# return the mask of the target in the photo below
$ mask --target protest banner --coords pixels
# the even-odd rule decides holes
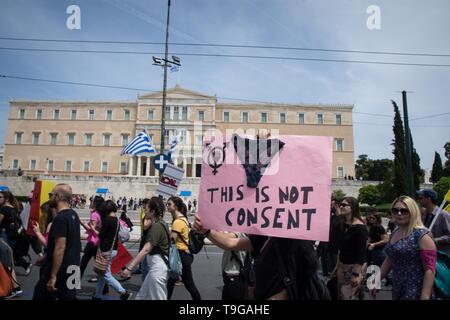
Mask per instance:
[[[40,210],[41,205],[49,200],[49,195],[52,191],[56,184],[54,181],[44,180],[35,180],[35,186],[33,192],[33,196],[31,201],[31,205],[28,224],[27,227],[27,235],[34,235],[33,226],[35,221],[38,221],[41,228],[41,232],[45,232],[44,227],[44,218],[41,208]]]
[[[170,163],[166,165],[164,171],[160,177],[160,183],[155,193],[162,196],[166,198],[176,195],[180,183],[184,175],[184,170]]]
[[[199,197],[199,214],[205,227],[217,230],[242,232],[253,234],[299,239],[328,241],[329,231],[332,173],[332,138],[311,136],[283,136],[260,139],[234,135],[228,138],[224,136],[214,137],[213,141],[206,143],[203,153],[202,170]]]

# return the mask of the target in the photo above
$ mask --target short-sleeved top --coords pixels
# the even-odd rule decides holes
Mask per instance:
[[[176,244],[177,248],[182,251],[188,251],[188,247],[185,243],[189,243],[189,228],[187,219],[185,217],[181,217],[174,220],[172,224],[172,231],[176,233],[177,233]],[[184,242],[183,240],[181,237],[184,237]]]
[[[100,214],[96,211],[92,211],[90,215],[90,220],[91,222],[95,222],[97,231],[98,230],[101,230],[101,219]],[[88,236],[87,238],[87,242],[89,242],[96,246],[97,246],[99,242],[99,238],[92,230],[88,230],[87,232]]]
[[[61,267],[58,273],[58,277],[65,277],[68,266],[74,265],[79,266],[80,262],[81,243],[80,236],[80,223],[78,215],[73,209],[64,209],[59,212],[54,219],[48,235],[47,252],[47,258],[44,264],[43,268],[49,272],[52,266],[56,239],[64,237],[66,240],[65,249]],[[49,276],[48,272],[47,276]]]
[[[366,226],[362,224],[351,225],[345,224],[344,227],[344,231],[342,235],[342,240],[340,246],[340,251],[339,255],[340,261],[344,264],[364,264],[367,260],[367,254],[366,250],[367,248],[368,232]]]
[[[153,223],[147,231],[145,242],[150,242],[152,249],[149,255],[160,254],[162,253],[167,256],[169,255],[169,231],[168,227],[164,221],[160,220],[159,222]]]
[[[102,219],[102,227],[99,234],[99,238],[100,240],[99,245],[101,252],[109,252],[113,247],[113,250],[117,250],[118,244],[117,238],[118,230],[118,219],[119,218],[115,217],[108,216]],[[114,240],[114,245],[113,243]]]
[[[255,259],[255,274],[256,280],[255,293],[255,300],[265,300],[282,291],[284,288],[282,272],[278,263],[276,264],[277,258],[274,252],[265,252],[263,247],[269,238],[267,236],[249,235],[253,250],[253,255]]]
[[[371,226],[369,229],[369,235],[370,243],[374,243],[378,242],[382,240],[382,236],[386,234],[386,231],[383,226],[379,225],[375,226]],[[376,250],[380,250],[384,249],[385,245],[381,245],[383,246],[377,246],[373,249]]]

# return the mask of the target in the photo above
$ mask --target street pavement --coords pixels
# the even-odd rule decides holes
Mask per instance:
[[[221,268],[222,250],[214,245],[210,244],[204,246],[203,250],[194,256],[194,261],[192,266],[194,281],[201,295],[203,300],[220,300],[223,283],[221,272]],[[30,275],[25,276],[22,268],[16,267],[17,278],[24,292],[23,296],[13,299],[24,300],[29,300],[32,298],[34,286],[37,282],[39,277],[39,267],[33,267]],[[94,276],[93,267],[93,259],[91,259],[82,280],[82,288],[77,293],[79,299],[84,300],[90,300],[95,290],[95,283],[90,283],[87,281]],[[131,255],[136,256],[138,252],[139,244],[137,240],[140,236],[140,232],[139,213],[135,210],[127,213],[135,226],[132,233],[132,241],[126,243],[125,245]],[[141,274],[135,274],[130,280],[121,283],[124,287],[132,292],[134,298],[142,283]],[[176,285],[174,291],[172,298],[174,300],[191,300],[190,295],[183,285]],[[391,300],[391,288],[382,286],[382,290],[378,294],[378,300]],[[89,211],[86,209],[76,209],[80,216],[80,220],[89,220]],[[119,299],[119,295],[111,288],[109,294],[106,298],[111,300],[115,300]],[[166,214],[164,219],[167,223],[171,221],[171,216]],[[367,290],[365,293],[365,299],[370,300]],[[35,258],[34,253],[30,250],[33,262]],[[192,222],[193,218],[191,215],[188,219]],[[85,233],[83,229],[82,235],[85,239]],[[83,240],[81,245],[85,246],[85,241]],[[121,277],[117,276],[118,280]]]

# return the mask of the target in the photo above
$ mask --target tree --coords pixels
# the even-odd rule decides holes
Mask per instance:
[[[332,199],[337,199],[335,200],[341,201],[346,195],[341,189],[337,189],[332,192]]]
[[[434,183],[438,182],[443,175],[443,171],[442,162],[440,155],[438,152],[435,152],[435,156],[431,174],[430,181]]]
[[[393,167],[393,161],[389,159],[379,159],[373,160],[368,158],[367,154],[363,154],[358,157],[355,166],[356,177],[359,181],[360,176],[364,180],[379,181],[384,181],[391,178]]]
[[[361,203],[366,203],[372,206],[381,203],[381,195],[376,185],[368,185],[363,187],[359,190],[359,196],[358,198]]]
[[[405,194],[406,190],[406,182],[405,177],[406,173],[405,162],[405,139],[403,125],[398,107],[394,100],[392,102],[393,106],[395,115],[393,128],[394,134],[394,139],[392,144],[394,147],[393,153],[394,155],[394,161],[393,184],[393,191],[395,196],[399,196]]]
[[[369,172],[371,165],[372,160],[370,160],[366,154],[361,154],[363,155],[359,155],[358,160],[356,160],[355,169],[355,174],[358,181],[362,176],[363,180],[369,180]]]
[[[420,163],[420,158],[413,144],[412,135],[410,134],[411,139],[412,155],[412,164],[413,178],[414,190],[419,190],[420,188],[420,184],[424,182],[425,171],[421,168]]]
[[[393,186],[391,179],[387,180],[376,186],[380,194],[380,199],[381,203],[390,203],[396,198],[394,193]]]
[[[450,141],[444,145],[445,152],[445,156],[447,159],[445,163],[443,172],[443,176],[448,177],[450,177]]]
[[[443,177],[434,185],[433,189],[438,193],[438,204],[439,204],[443,201],[444,197],[450,188],[450,177]]]

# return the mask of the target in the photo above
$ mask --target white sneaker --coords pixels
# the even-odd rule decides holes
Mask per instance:
[[[31,271],[33,264],[31,263],[30,262],[26,270],[25,271],[25,276],[28,276],[31,272]]]

